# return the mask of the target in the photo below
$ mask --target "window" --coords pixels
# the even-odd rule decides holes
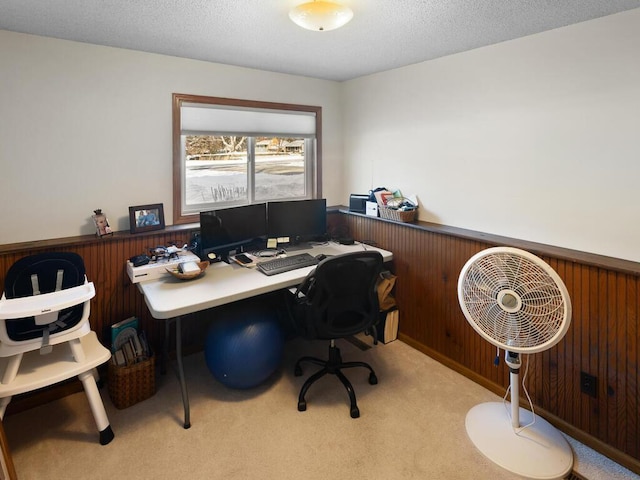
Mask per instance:
[[[308,199],[321,197],[321,135],[321,107],[173,94],[173,128],[174,224],[197,222],[199,211],[278,200]]]

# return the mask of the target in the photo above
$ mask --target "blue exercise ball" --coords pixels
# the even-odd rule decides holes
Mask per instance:
[[[205,357],[207,365],[214,378],[230,388],[245,389],[257,386],[269,378],[281,364],[284,342],[284,336],[276,315],[272,311],[256,306],[239,306],[218,312],[208,331],[205,343]]]

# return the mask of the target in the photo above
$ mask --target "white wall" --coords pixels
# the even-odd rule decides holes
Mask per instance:
[[[345,192],[363,193],[376,186],[399,187],[405,194],[416,193],[421,203],[419,219],[621,258],[640,261],[640,203],[637,195],[640,173],[640,8],[627,12],[491,46],[346,82],[343,89],[345,163]]]
[[[339,83],[138,52],[0,31],[0,234],[0,244],[95,233],[91,217],[93,209],[102,208],[115,230],[128,230],[128,206],[163,202],[166,222],[172,225],[172,161],[171,112],[172,92],[321,106],[323,110],[323,161],[325,175],[341,167],[342,137]],[[330,204],[344,203],[339,176],[332,175],[324,184],[324,195]]]
[[[116,230],[128,230],[128,205],[163,202],[167,224],[172,224],[171,121],[171,92],[186,93],[323,106],[324,195],[330,204],[345,204],[351,192],[363,193],[376,186],[396,187],[419,196],[423,220],[640,261],[640,212],[635,193],[640,174],[640,8],[561,29],[350,81],[344,84],[0,31],[0,244],[94,233],[91,210],[102,207]]]

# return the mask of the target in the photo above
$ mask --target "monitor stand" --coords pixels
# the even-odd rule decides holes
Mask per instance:
[[[278,247],[283,249],[288,252],[304,250],[307,250],[313,247],[312,246],[309,242],[297,242],[299,243],[291,244],[279,244],[279,246]]]
[[[267,243],[266,239],[258,238],[246,244],[239,247],[236,253],[247,253],[265,249]]]
[[[223,262],[228,264],[230,263],[229,254],[224,254],[226,255],[219,255],[214,258],[210,260],[210,264],[211,263]]]

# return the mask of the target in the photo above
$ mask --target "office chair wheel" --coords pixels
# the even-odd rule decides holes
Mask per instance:
[[[375,373],[371,372],[369,376],[369,381],[370,385],[376,385],[378,382],[377,375],[376,377]]]
[[[357,406],[355,406],[351,408],[350,413],[351,418],[359,418],[360,414],[359,409]]]
[[[302,400],[298,402],[298,411],[302,412],[305,411],[306,411],[306,401]]]

